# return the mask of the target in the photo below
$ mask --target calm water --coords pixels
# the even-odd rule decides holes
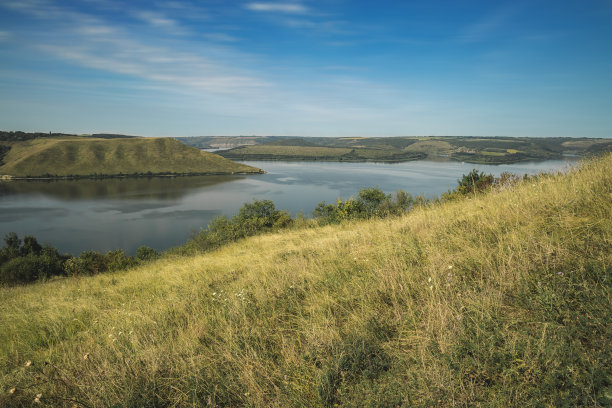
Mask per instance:
[[[142,244],[161,250],[184,243],[192,231],[198,231],[217,215],[234,215],[243,203],[255,199],[272,199],[278,208],[287,209],[294,215],[301,210],[308,216],[320,201],[332,202],[339,197],[346,198],[353,196],[363,187],[377,187],[388,193],[401,189],[411,193],[434,197],[456,186],[459,177],[474,168],[497,175],[504,171],[520,174],[567,169],[572,162],[559,160],[496,166],[443,162],[418,161],[395,164],[356,163],[286,162],[248,162],[246,163],[266,170],[268,174],[247,176],[207,176],[172,178],[86,180],[45,182],[41,181],[0,182],[0,234],[2,238],[9,232],[17,232],[19,236],[34,235],[40,242],[49,243],[65,252],[77,254],[85,250],[107,251],[120,248],[131,254]]]

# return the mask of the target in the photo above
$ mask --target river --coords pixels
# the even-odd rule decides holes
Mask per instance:
[[[244,162],[266,170],[267,174],[242,176],[203,176],[168,178],[137,178],[125,179],[0,182],[0,237],[14,231],[20,236],[33,235],[42,243],[48,243],[64,252],[78,254],[85,250],[107,251],[120,248],[132,255],[141,244],[160,250],[184,243],[192,233],[207,225],[215,216],[235,214],[243,203],[257,199],[270,199],[280,208],[295,214],[302,210],[307,217],[320,201],[332,202],[339,198],[349,198],[365,187],[377,187],[388,193],[401,189],[415,195],[422,194],[430,198],[456,187],[458,178],[474,169],[496,175],[506,171],[521,175],[538,173],[544,171],[566,170],[575,160],[562,160],[520,163],[509,165],[478,165],[454,162],[415,161],[395,164],[318,162]]]

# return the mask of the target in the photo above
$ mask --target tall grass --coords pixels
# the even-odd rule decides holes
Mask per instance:
[[[610,275],[612,262],[612,154],[564,175],[544,176],[505,190],[467,199],[421,207],[405,216],[297,230],[252,237],[207,254],[163,259],[132,271],[75,279],[62,279],[26,287],[0,288],[0,406],[29,406],[36,400],[43,406],[277,406],[369,406],[373,407],[418,406],[608,406],[612,403]]]

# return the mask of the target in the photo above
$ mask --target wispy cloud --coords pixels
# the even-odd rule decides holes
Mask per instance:
[[[135,16],[153,26],[160,27],[169,28],[173,28],[177,26],[177,22],[171,19],[166,17],[160,13],[153,12],[149,11],[140,11],[135,13]]]
[[[320,21],[304,18],[300,19],[289,17],[285,18],[279,18],[275,20],[281,24],[291,28],[306,29],[320,33],[333,34],[345,35],[354,33],[346,28],[346,23],[342,21],[336,21],[330,20],[324,21]]]
[[[269,83],[253,72],[236,68],[236,61],[248,60],[249,56],[229,49],[220,49],[200,44],[196,49],[187,42],[176,48],[158,45],[159,39],[154,36],[143,37],[131,31],[129,25],[120,25],[91,15],[65,8],[52,1],[40,0],[22,0],[18,2],[9,2],[5,4],[14,10],[20,11],[42,20],[54,22],[61,20],[63,28],[30,45],[35,49],[81,66],[114,73],[133,76],[142,80],[163,84],[196,92],[231,95],[247,95],[269,87]],[[160,14],[146,11],[131,14],[153,26],[177,32],[179,24],[175,20],[169,19]]]
[[[116,32],[115,28],[110,26],[98,24],[92,25],[79,25],[74,27],[73,29],[75,33],[80,34],[85,36],[96,37],[106,37],[115,34]]]
[[[301,4],[297,3],[267,3],[255,2],[253,3],[249,3],[245,5],[245,8],[253,11],[262,12],[284,13],[289,14],[306,14],[311,11],[305,6]]]
[[[11,33],[7,31],[0,31],[0,42],[8,41],[11,37]]]
[[[244,5],[245,9],[259,13],[271,23],[293,29],[305,31],[311,33],[330,35],[351,35],[355,33],[347,27],[347,23],[342,20],[334,19],[332,14],[308,7],[298,2],[285,2],[281,3],[277,2],[255,2]]]
[[[169,34],[177,36],[189,34],[189,30],[182,26],[180,22],[167,16],[160,12],[148,11],[136,11],[132,13],[136,18],[144,22],[151,27],[162,30]]]
[[[464,30],[457,37],[458,41],[464,43],[471,43],[480,42],[486,40],[499,31],[519,12],[518,8],[508,6],[497,10],[472,24],[464,28]]]
[[[240,39],[236,37],[223,33],[215,32],[211,32],[213,33],[207,33],[203,34],[203,37],[208,40],[215,42],[233,43],[234,42],[240,41]]]

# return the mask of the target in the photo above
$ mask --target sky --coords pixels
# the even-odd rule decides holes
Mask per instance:
[[[277,1],[167,0],[0,0],[0,130],[78,133],[117,133],[148,136],[248,135],[343,136],[466,135],[612,137],[612,0],[416,1],[281,0]]]

